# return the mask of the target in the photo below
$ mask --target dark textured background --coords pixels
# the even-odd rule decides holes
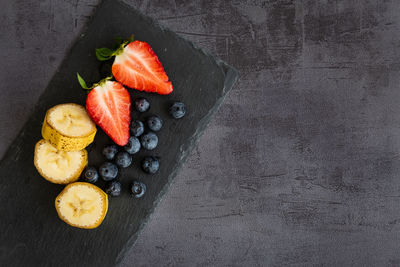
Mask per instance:
[[[188,1],[170,0],[144,1],[125,1],[240,70],[240,79],[227,98],[195,150],[124,261],[123,266],[216,265],[338,265],[374,266],[400,265],[400,59],[400,2],[396,0],[250,1]],[[99,2],[92,0],[77,0],[13,1],[1,0],[0,47],[0,75],[1,93],[0,112],[1,142],[0,151],[2,155],[26,120],[39,96]]]

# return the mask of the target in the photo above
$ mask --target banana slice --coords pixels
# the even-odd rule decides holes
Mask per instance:
[[[56,105],[47,111],[43,124],[42,133],[43,138],[47,140],[59,150],[68,151],[75,151],[84,149],[88,145],[93,142],[97,130],[95,124],[91,119],[83,106],[72,103]]]
[[[83,182],[77,182],[67,185],[64,189],[57,197],[55,201],[55,206],[58,214],[61,220],[74,227],[89,229],[97,228],[102,222],[106,215],[108,208],[108,197],[106,193],[96,186],[92,184]]]
[[[46,140],[42,139],[37,143],[35,147],[34,160],[34,164],[40,174],[47,180],[53,183],[60,184],[67,184],[78,180],[80,175],[82,171],[88,163],[86,150],[74,151],[62,151],[57,149]]]

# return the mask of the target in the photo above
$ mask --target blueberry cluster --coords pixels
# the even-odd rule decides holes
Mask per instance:
[[[113,197],[116,197],[120,195],[122,190],[122,186],[120,182],[117,178],[118,174],[120,168],[125,168],[129,167],[132,163],[132,155],[138,152],[140,148],[140,142],[139,145],[139,149],[133,149],[135,143],[130,140],[127,146],[123,147],[119,147],[115,145],[108,145],[104,147],[102,152],[104,157],[107,161],[100,165],[98,170],[93,166],[88,166],[83,173],[83,180],[87,182],[94,183],[98,181],[99,177],[106,182],[104,190],[107,194]],[[132,182],[131,191],[132,195],[136,198],[139,198],[143,196],[146,190],[146,186],[140,182],[134,181]],[[138,189],[138,184],[143,185]]]
[[[83,173],[83,180],[95,184],[100,176],[106,183],[104,190],[108,194],[113,197],[120,196],[122,187],[117,178],[119,169],[129,167],[133,161],[132,156],[140,151],[142,148],[149,151],[154,150],[158,144],[158,137],[155,132],[161,131],[164,122],[162,118],[156,115],[148,117],[145,123],[140,120],[132,120],[130,127],[130,137],[128,143],[123,147],[119,147],[114,144],[108,145],[104,147],[102,153],[107,161],[100,166],[98,170],[93,166],[88,166]],[[158,156],[146,156],[142,162],[141,167],[144,172],[150,174],[155,174],[158,170],[160,165]],[[169,109],[170,114],[173,118],[178,119],[182,118],[186,113],[185,105],[181,102],[175,102]],[[146,185],[138,181],[133,181],[130,190],[133,197],[140,198],[146,193]],[[145,98],[137,98],[134,102],[134,106],[137,112],[144,113],[150,109],[150,102]]]

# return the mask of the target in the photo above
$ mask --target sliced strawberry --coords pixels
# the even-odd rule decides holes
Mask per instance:
[[[116,80],[129,87],[139,90],[149,92],[154,92],[160,94],[170,94],[173,90],[173,86],[164,70],[164,69],[157,56],[148,43],[140,41],[133,41],[126,45],[121,53],[116,56],[112,68],[112,72]]]
[[[86,101],[86,108],[88,113],[95,123],[100,126],[109,137],[118,145],[123,146],[128,143],[129,135],[130,113],[130,108],[131,102],[129,93],[120,83],[112,81],[104,81],[92,89],[88,95]]]

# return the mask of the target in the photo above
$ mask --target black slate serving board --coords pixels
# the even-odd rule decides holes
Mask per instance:
[[[189,42],[169,31],[125,4],[115,1],[104,1],[98,8],[87,28],[74,45],[56,73],[38,102],[32,114],[0,163],[0,266],[108,266],[117,264],[123,257],[125,251],[132,245],[141,229],[168,186],[177,173],[199,137],[237,78],[237,71],[220,60],[215,59]],[[54,200],[64,186],[49,183],[39,176],[33,164],[34,144],[41,139],[41,126],[46,110],[56,104],[72,102],[84,105],[87,92],[81,90],[76,80],[76,71],[89,81],[96,82],[101,78],[99,71],[101,63],[96,60],[94,49],[103,46],[112,46],[114,37],[128,37],[133,33],[136,39],[150,43],[163,65],[174,86],[175,91],[171,95],[163,96],[130,90],[132,99],[145,95],[152,103],[150,112],[140,116],[133,111],[132,118],[143,118],[153,113],[158,114],[164,119],[165,125],[159,134],[159,144],[156,150],[151,152],[142,151],[134,156],[134,165],[121,171],[119,177],[124,189],[122,196],[118,198],[109,198],[109,211],[101,226],[93,230],[85,230],[71,227],[58,219],[54,205]],[[110,143],[110,139],[99,129],[95,142],[88,147],[90,164],[98,165],[104,161],[100,153],[105,144]],[[140,170],[140,162],[145,155],[155,155],[161,157],[159,173],[153,175],[147,175]],[[180,100],[186,103],[188,110],[187,116],[181,120],[172,120],[167,113],[168,106],[175,100]],[[133,179],[145,182],[148,188],[145,198],[137,200],[130,197],[128,186]]]

